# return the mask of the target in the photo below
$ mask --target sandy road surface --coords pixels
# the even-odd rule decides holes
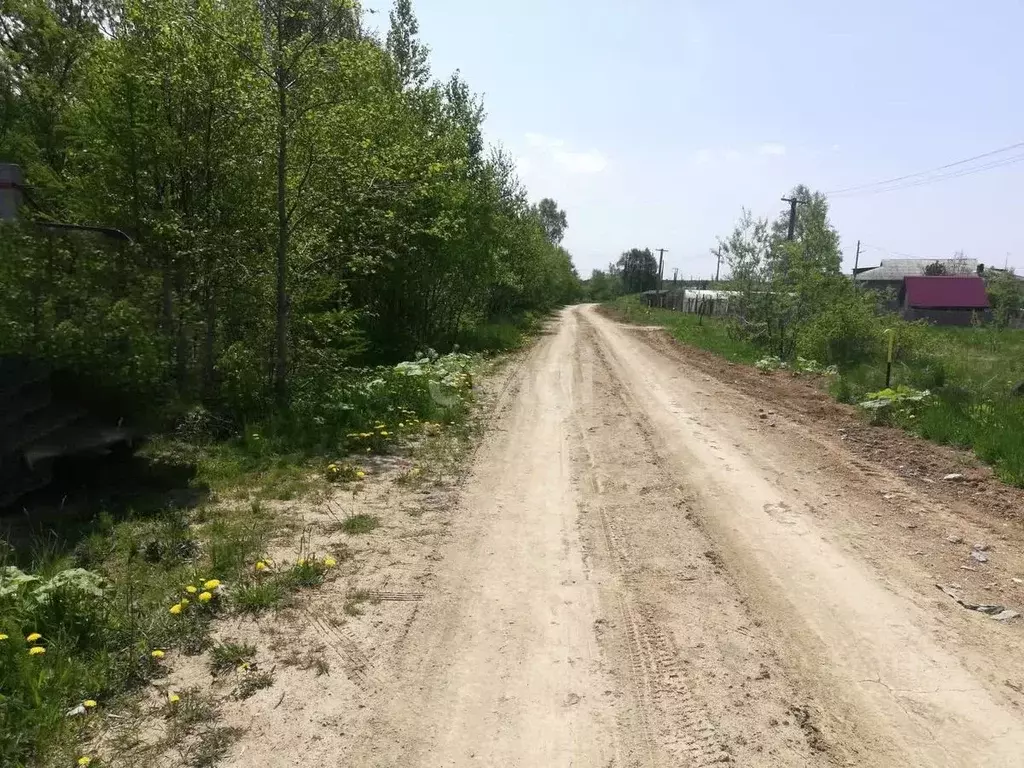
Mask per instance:
[[[962,575],[1005,582],[1021,566],[1019,525],[1003,529],[941,500],[942,489],[912,483],[852,453],[832,431],[791,414],[764,411],[756,389],[707,373],[655,332],[620,326],[589,308],[571,308],[521,362],[495,410],[494,423],[468,477],[430,590],[376,688],[364,701],[359,734],[342,760],[360,766],[805,766],[1024,766],[1024,645],[1020,628],[963,609],[934,587]],[[949,531],[993,541],[991,570],[983,573],[949,542]]]

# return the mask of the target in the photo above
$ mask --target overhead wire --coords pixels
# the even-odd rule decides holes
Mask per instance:
[[[920,258],[911,254],[895,251],[890,249],[862,242],[861,243],[861,247],[866,248],[897,257],[913,259]]]
[[[923,183],[946,178],[953,178],[957,175],[964,175],[997,166],[980,166],[973,168],[963,169],[963,173],[958,172],[948,176],[944,174],[935,178],[929,175],[934,174],[979,160],[998,155],[1017,149],[1024,148],[1024,141],[1022,141],[930,169],[874,182],[846,187],[826,192],[829,196],[860,192],[889,191],[889,189],[875,190],[876,187],[887,187],[904,181],[913,180]],[[916,182],[906,186],[917,186]],[[1017,156],[1017,162],[1024,156]]]
[[[877,189],[841,194],[830,195],[832,197],[842,199],[867,196],[888,192],[903,190],[970,175],[985,171],[1008,166],[1024,161],[1024,153],[967,169],[962,169],[958,171],[941,175],[916,180],[910,183],[894,185]]]

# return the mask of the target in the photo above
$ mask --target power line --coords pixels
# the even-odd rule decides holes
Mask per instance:
[[[903,184],[896,184],[883,188],[833,195],[833,197],[841,199],[870,195],[912,188],[950,179],[971,175],[988,170],[1004,167],[1024,161],[1024,153],[978,166],[936,176],[919,179]]]
[[[866,248],[874,250],[893,256],[912,259],[919,258],[911,254],[894,251],[890,249],[862,242],[860,244],[862,248]]]
[[[1014,144],[950,163],[931,169],[883,180],[839,189],[826,192],[827,195],[835,195],[863,190],[925,176],[934,173],[996,155],[1024,147],[1024,142],[1019,142]]]

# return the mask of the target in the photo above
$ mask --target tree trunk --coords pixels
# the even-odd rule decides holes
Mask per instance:
[[[216,373],[215,347],[217,318],[216,287],[213,283],[212,254],[207,259],[206,273],[205,320],[205,331],[203,345],[203,384],[204,396],[211,400],[215,393]]]
[[[278,67],[277,76],[278,106],[277,169],[277,193],[278,235],[276,268],[276,321],[274,375],[274,383],[275,393],[279,404],[283,405],[287,398],[288,330],[287,260],[289,233],[286,199],[287,147],[287,97],[284,71]]]
[[[179,259],[176,263],[173,279],[174,285],[174,293],[177,298],[177,316],[175,325],[175,376],[179,398],[186,398],[189,394],[189,348],[187,334],[187,306],[184,269]]]

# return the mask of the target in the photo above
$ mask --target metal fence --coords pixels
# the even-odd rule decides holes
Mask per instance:
[[[704,289],[682,289],[676,290],[649,291],[642,294],[642,299],[648,306],[664,308],[691,314],[722,316],[731,314],[731,306],[735,305],[738,296],[735,292]]]

